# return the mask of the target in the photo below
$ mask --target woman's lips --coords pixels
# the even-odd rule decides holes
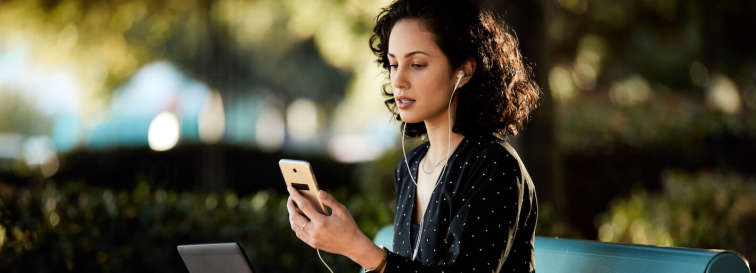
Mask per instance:
[[[399,108],[400,109],[406,109],[412,106],[415,102],[415,100],[403,98],[397,98],[396,101]]]

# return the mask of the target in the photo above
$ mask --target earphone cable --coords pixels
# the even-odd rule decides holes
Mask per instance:
[[[334,273],[334,272],[330,267],[325,261],[321,255],[321,252],[320,254],[319,249],[316,249],[318,257],[320,258],[320,260],[330,272],[330,273]]]

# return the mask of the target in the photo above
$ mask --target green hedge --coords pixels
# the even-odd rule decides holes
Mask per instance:
[[[753,232],[753,228],[756,224],[756,181],[747,179],[736,174],[725,172],[703,172],[696,174],[689,174],[677,171],[668,171],[663,177],[664,189],[659,193],[649,193],[645,191],[637,191],[626,198],[615,200],[608,211],[597,218],[600,240],[632,243],[702,248],[728,249],[737,251],[752,261],[756,256],[756,237]]]
[[[268,190],[241,197],[229,192],[221,194],[183,193],[150,188],[147,183],[141,183],[132,191],[115,191],[73,183],[59,185],[49,182],[25,188],[15,188],[0,183],[0,272],[186,272],[175,248],[178,244],[236,241],[241,243],[254,265],[262,272],[324,272],[314,250],[299,241],[289,227],[285,204],[287,196]],[[349,206],[363,229],[370,237],[381,227],[391,223],[392,205],[381,201],[379,197],[343,198],[348,194],[338,190],[333,193]],[[337,272],[357,272],[358,266],[343,257],[327,254],[323,256]]]

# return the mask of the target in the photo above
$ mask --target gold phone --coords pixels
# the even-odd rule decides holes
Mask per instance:
[[[287,186],[291,186],[297,190],[317,208],[320,213],[327,215],[325,206],[323,205],[318,196],[319,188],[315,177],[311,167],[310,163],[306,161],[286,159],[281,159],[278,163]]]

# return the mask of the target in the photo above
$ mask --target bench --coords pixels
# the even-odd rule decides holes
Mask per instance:
[[[536,259],[536,272],[541,273],[666,273],[684,272],[726,273],[750,273],[749,265],[738,253],[727,250],[716,250],[670,247],[662,247],[631,244],[598,242],[594,241],[552,238],[536,236],[534,244]],[[376,235],[374,242],[391,250],[393,246],[393,226],[388,226],[381,229]]]

